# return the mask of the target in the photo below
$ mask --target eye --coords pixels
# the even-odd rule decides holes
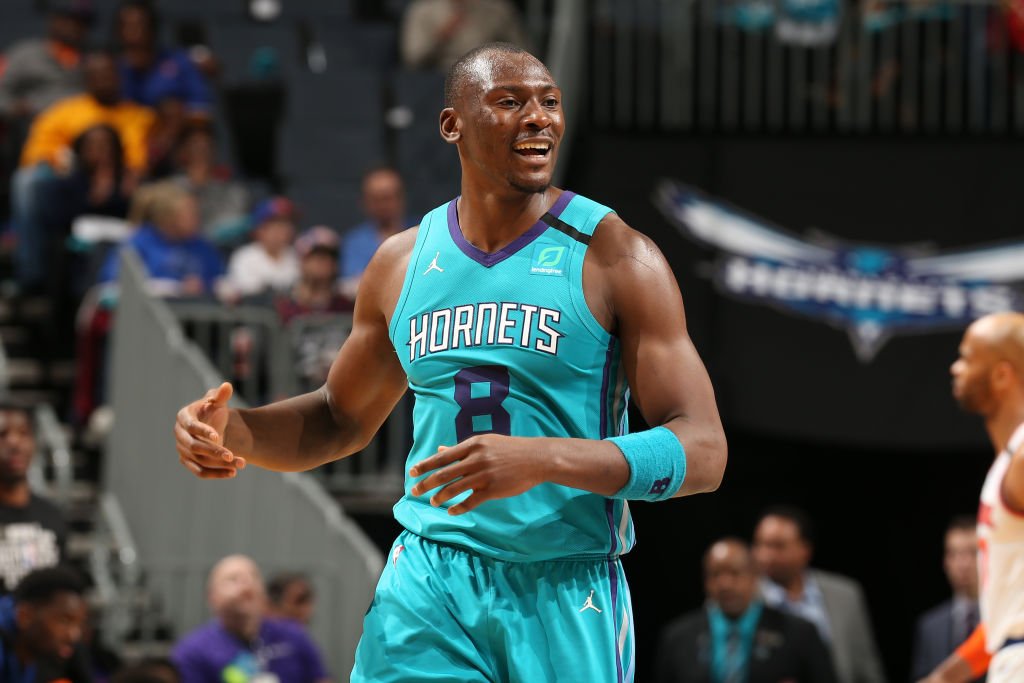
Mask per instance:
[[[514,98],[510,97],[506,97],[499,100],[498,103],[499,106],[511,108],[518,106],[518,102]]]
[[[553,108],[557,107],[559,103],[558,99],[554,97],[545,98],[543,103],[545,107]]]

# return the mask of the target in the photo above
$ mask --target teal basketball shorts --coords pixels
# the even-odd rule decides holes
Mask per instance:
[[[633,681],[634,654],[633,619],[628,588],[618,559],[588,560],[558,560],[530,563],[508,562],[486,557],[458,546],[436,543],[406,531],[395,541],[364,622],[364,630],[357,651],[351,682],[521,682],[578,681],[592,683]]]

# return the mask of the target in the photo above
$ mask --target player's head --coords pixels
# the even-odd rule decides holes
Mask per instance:
[[[960,516],[953,519],[946,531],[944,545],[944,570],[954,594],[976,598],[978,593],[977,551],[978,547],[975,518],[970,516]]]
[[[790,506],[775,506],[762,513],[755,529],[753,553],[758,570],[774,582],[786,585],[798,578],[808,568],[813,548],[813,529],[809,517],[800,509]]]
[[[458,146],[464,179],[498,191],[511,190],[526,193],[544,192],[550,184],[564,127],[560,90],[545,65],[530,53],[516,46],[504,43],[491,43],[472,50],[462,57],[449,69],[445,84],[445,107],[440,116],[441,135],[446,141]]]
[[[36,450],[35,426],[32,412],[28,407],[13,403],[0,404],[0,485],[10,485],[20,483],[26,480],[28,470]]]
[[[295,572],[285,572],[274,576],[268,583],[267,590],[272,611],[277,616],[292,619],[306,625],[310,623],[313,611],[315,598],[314,590],[308,578],[303,574]]]
[[[747,610],[757,593],[758,588],[757,573],[748,544],[740,539],[729,537],[715,542],[704,554],[704,569],[705,591],[708,599],[716,604],[727,617],[734,618],[739,617]]]
[[[977,320],[968,327],[960,344],[958,357],[950,369],[953,379],[953,394],[961,407],[970,412],[990,417],[1012,401],[1024,404],[1024,314],[1007,312],[987,315]]]
[[[243,555],[230,555],[220,560],[210,572],[208,583],[208,599],[211,610],[220,620],[227,630],[238,633],[244,633],[258,626],[266,610],[266,593],[261,573],[253,560]]]
[[[32,571],[20,581],[14,592],[15,614],[17,625],[17,640],[33,660],[58,658],[66,659],[71,656],[75,647],[82,639],[88,616],[84,583],[74,570],[64,567],[51,567]]]

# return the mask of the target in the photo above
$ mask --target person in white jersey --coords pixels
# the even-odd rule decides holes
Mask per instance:
[[[980,592],[982,624],[956,651],[925,679],[923,683],[966,683],[988,671],[988,683],[1018,683],[1024,680],[1024,313],[999,313],[980,318],[968,328],[959,347],[959,356],[951,368],[954,396],[965,410],[981,415],[997,455],[983,486],[978,517]]]

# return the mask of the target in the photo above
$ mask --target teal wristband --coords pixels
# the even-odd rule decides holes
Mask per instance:
[[[622,452],[630,468],[630,477],[625,486],[611,497],[620,499],[657,501],[671,498],[683,484],[686,472],[686,455],[681,443],[672,431],[660,426],[646,431],[605,439],[616,445]]]

